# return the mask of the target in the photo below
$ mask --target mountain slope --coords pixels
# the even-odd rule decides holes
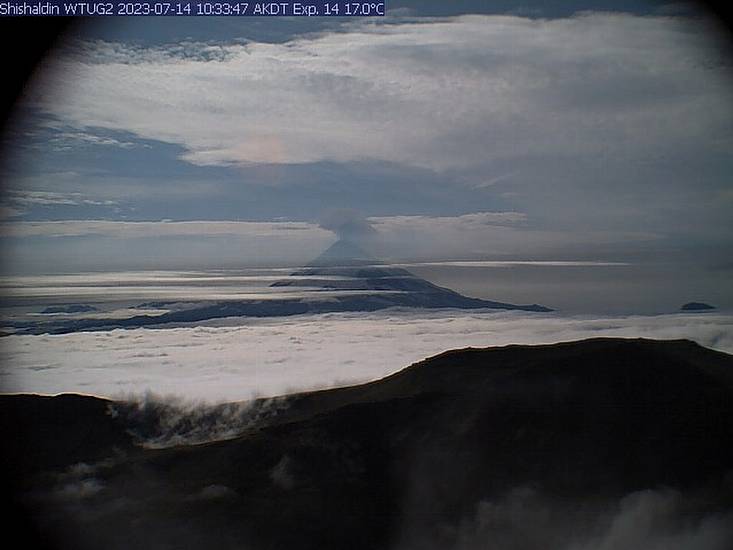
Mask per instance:
[[[600,339],[552,345],[456,350],[428,359],[384,379],[365,385],[293,395],[285,406],[233,439],[157,450],[106,451],[114,459],[75,474],[27,474],[23,490],[43,519],[45,532],[56,535],[60,547],[291,548],[564,548],[613,526],[612,516],[634,503],[659,507],[645,513],[671,515],[666,525],[699,530],[729,516],[733,508],[733,358],[686,341]],[[119,405],[116,433],[140,432],[139,419]],[[733,534],[720,526],[715,547],[710,540],[702,548],[728,548]],[[101,440],[97,449],[88,448],[89,460],[98,460],[109,443]],[[80,496],[80,486],[99,489]],[[39,425],[28,430],[44,431],[42,414]],[[63,439],[63,426],[55,434]]]
[[[347,266],[372,265],[382,263],[375,259],[359,245],[351,241],[339,239],[315,259],[308,264],[307,267],[324,267]]]
[[[464,296],[454,291],[431,283],[402,268],[384,266],[380,261],[373,258],[356,244],[343,240],[339,240],[305,268],[295,271],[292,275],[298,275],[297,279],[274,282],[271,287],[313,287],[328,290],[353,291],[372,291],[381,293],[375,296],[366,295],[352,298],[354,304],[359,308],[367,311],[389,307],[451,308],[472,309],[482,308],[548,312],[553,310],[537,304],[521,305],[479,299]]]

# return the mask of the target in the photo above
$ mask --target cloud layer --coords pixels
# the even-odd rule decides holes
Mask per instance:
[[[117,43],[97,42],[80,45],[75,55],[60,59],[53,88],[40,91],[32,102],[71,127],[123,130],[144,138],[183,145],[185,160],[200,165],[307,163],[328,160],[340,162],[373,159],[433,169],[469,171],[505,160],[545,157],[587,157],[641,160],[641,156],[670,154],[690,146],[724,151],[731,144],[726,122],[732,118],[729,82],[719,71],[722,61],[710,43],[705,23],[688,24],[676,19],[615,14],[588,14],[566,19],[536,20],[504,16],[467,16],[390,24],[355,23],[344,33],[323,33],[280,44],[256,43],[145,48]],[[497,178],[515,176],[493,173],[473,183],[488,186]]]
[[[66,220],[64,221],[22,222],[7,223],[0,225],[0,235],[19,237],[75,237],[96,235],[114,238],[129,238],[175,236],[194,236],[198,237],[215,236],[245,236],[250,237],[282,235],[292,232],[310,231],[321,237],[328,237],[328,233],[320,230],[315,224],[300,222],[183,221],[168,220],[145,222],[138,222],[99,220]]]
[[[142,329],[40,336],[5,336],[0,342],[2,358],[2,390],[47,393],[75,391],[117,397],[149,391],[211,401],[248,399],[254,395],[272,396],[309,388],[320,388],[380,378],[424,358],[452,348],[471,346],[480,347],[518,343],[544,343],[600,336],[667,338],[688,338],[722,351],[733,352],[733,316],[719,314],[612,317],[567,317],[511,312],[419,311],[389,311],[371,314],[334,314],[276,319],[230,319],[199,326],[158,330]]]
[[[661,237],[654,233],[639,231],[586,231],[582,233],[568,230],[541,231],[527,227],[525,214],[517,212],[477,212],[456,216],[378,216],[364,218],[348,211],[336,211],[320,223],[292,221],[137,221],[101,220],[17,221],[0,223],[0,238],[5,237],[15,249],[14,265],[22,267],[27,260],[46,264],[46,270],[79,271],[98,269],[99,258],[111,247],[126,246],[119,241],[127,240],[136,244],[127,255],[128,264],[120,264],[112,257],[104,263],[107,270],[112,266],[127,269],[143,266],[156,269],[170,267],[178,251],[173,239],[189,239],[189,245],[196,247],[196,240],[205,241],[199,254],[178,254],[186,263],[173,267],[196,268],[216,266],[289,265],[310,261],[334,241],[335,237],[369,241],[369,248],[376,257],[398,260],[433,260],[502,257],[568,256],[568,251],[593,250],[593,254],[583,253],[585,259],[598,260],[621,239],[627,244],[637,246],[658,242]],[[76,196],[47,193],[29,193],[26,200],[71,202],[83,199]],[[157,263],[150,265],[139,262],[149,248]],[[197,255],[208,260],[208,265],[197,260]],[[73,250],[81,244],[79,252]]]

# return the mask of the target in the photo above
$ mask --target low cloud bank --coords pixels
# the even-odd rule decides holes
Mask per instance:
[[[433,311],[389,310],[380,312],[313,315],[273,319],[232,318],[212,321],[200,326],[154,330],[140,329],[54,335],[13,335],[0,339],[1,387],[4,392],[29,392],[46,393],[75,392],[122,398],[150,393],[214,402],[247,400],[261,396],[271,397],[301,390],[351,384],[381,378],[421,359],[453,348],[548,343],[596,337],[641,337],[663,339],[687,338],[714,349],[733,354],[733,316],[719,313],[613,317],[566,316],[517,312],[438,310]],[[142,411],[153,405],[144,397]]]
[[[109,414],[122,419],[129,431],[144,448],[162,448],[180,445],[188,445],[228,439],[235,437],[266,420],[275,416],[287,407],[287,397],[281,397],[212,405],[202,401],[187,400],[177,396],[160,396],[148,391],[142,395],[137,396],[133,395],[126,399],[110,405]]]

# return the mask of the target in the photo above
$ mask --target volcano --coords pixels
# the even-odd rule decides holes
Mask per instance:
[[[60,318],[29,322],[18,322],[13,325],[17,333],[39,334],[44,333],[60,334],[80,331],[109,330],[117,328],[132,328],[148,326],[162,327],[175,323],[194,323],[226,317],[272,317],[339,312],[371,312],[394,307],[432,309],[441,308],[518,310],[530,312],[551,312],[551,309],[538,304],[520,305],[469,297],[432,283],[402,268],[390,266],[372,256],[356,243],[346,240],[339,240],[306,266],[292,272],[290,277],[270,284],[272,289],[294,287],[297,291],[265,299],[254,299],[207,301],[148,302],[137,306],[170,309],[162,315],[136,315],[132,317],[111,319],[91,318],[64,319]]]
[[[304,268],[293,273],[297,278],[276,282],[272,286],[292,287],[294,286],[356,292],[371,291],[379,294],[361,296],[351,302],[355,309],[369,311],[393,307],[480,309],[481,308],[530,311],[535,312],[551,312],[551,309],[537,304],[521,305],[486,300],[464,296],[452,290],[438,286],[417,276],[405,269],[387,266],[382,262],[372,257],[358,245],[346,240],[339,240]]]
[[[373,257],[360,246],[352,241],[341,239],[333,244],[314,260],[307,265],[310,267],[320,267],[324,268],[331,267],[358,266],[379,264],[383,263]]]

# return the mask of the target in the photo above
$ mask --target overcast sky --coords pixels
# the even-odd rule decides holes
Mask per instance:
[[[727,40],[712,22],[682,3],[638,2],[492,2],[404,2],[393,1],[386,19],[293,20],[276,18],[183,19],[131,18],[84,27],[48,60],[25,97],[4,150],[1,240],[12,271],[36,271],[294,264],[309,260],[337,238],[323,221],[337,211],[373,228],[378,254],[395,260],[524,259],[654,262],[724,271],[733,269],[732,84]]]

